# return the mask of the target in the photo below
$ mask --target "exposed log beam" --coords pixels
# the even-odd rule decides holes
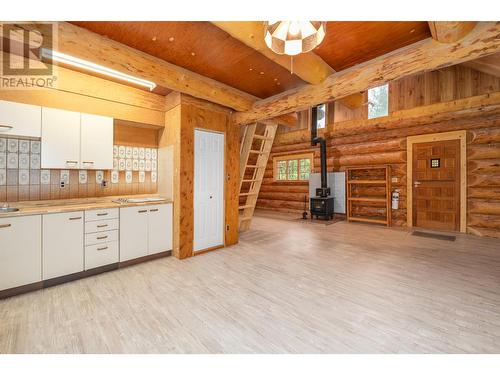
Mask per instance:
[[[453,43],[458,41],[464,37],[476,26],[477,22],[473,21],[430,21],[428,22],[432,37],[437,41],[443,43]]]
[[[219,82],[190,71],[122,44],[80,27],[64,22],[58,22],[57,50],[61,52],[87,60],[134,76],[153,81],[158,85],[173,90],[181,92],[225,106],[240,111],[250,108],[257,98],[251,95]]]
[[[500,53],[488,56],[475,60],[469,61],[463,64],[468,67],[478,71],[484,73],[498,77],[500,77]]]
[[[279,55],[270,50],[265,43],[264,38],[264,30],[263,23],[259,21],[217,21],[212,23],[229,34],[234,38],[240,41],[259,52],[271,60],[290,71],[292,70],[291,61],[291,56]],[[320,57],[312,52],[308,53],[302,54],[293,57],[293,73],[305,81],[312,84],[317,84],[322,82],[335,71]]]
[[[470,33],[459,42],[446,44],[438,42],[430,38],[400,49],[332,75],[319,85],[308,85],[282,93],[255,103],[250,111],[238,113],[234,116],[236,122],[247,123],[277,116],[286,113],[300,111],[321,103],[338,99],[399,78],[429,70],[433,70],[475,59],[495,53],[500,51],[500,22],[480,22]]]
[[[58,22],[57,41],[55,49],[63,53],[84,59],[134,76],[153,81],[159,86],[183,93],[240,111],[249,109],[259,98],[214,80],[195,73],[122,44],[85,29],[66,22]],[[296,114],[277,116],[274,120],[280,124],[287,126],[293,126],[296,122]]]
[[[328,125],[329,133],[329,138],[334,138],[387,130],[392,130],[453,120],[479,116],[484,116],[500,113],[500,92],[493,92],[495,93],[481,95],[452,101],[433,104],[394,112],[390,116],[373,119],[354,120],[334,123]]]

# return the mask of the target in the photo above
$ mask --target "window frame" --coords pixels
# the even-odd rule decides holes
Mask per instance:
[[[390,90],[389,83],[385,83],[385,84],[380,85],[369,88],[366,92],[367,108],[367,119],[372,120],[370,119],[375,119],[389,116],[390,108]],[[370,96],[370,90],[371,90],[386,86],[387,88],[386,93],[387,91],[387,113],[384,115],[374,117],[370,117],[370,107],[371,103],[369,98]]]
[[[309,181],[308,179],[306,180],[300,179],[301,174],[300,167],[300,159],[310,159],[310,174],[314,172],[314,153],[309,152],[307,153],[302,153],[281,155],[277,155],[273,156],[273,178],[274,182],[300,182],[300,183]],[[292,160],[297,160],[297,179],[288,179],[288,163]],[[286,160],[286,179],[279,179],[278,166],[278,162]]]
[[[322,127],[318,127],[318,119],[317,122],[317,131],[324,130],[327,128],[328,124],[328,106],[329,108],[327,101],[316,106],[317,107],[324,106],[324,126]],[[313,125],[311,124],[310,124],[311,126]]]

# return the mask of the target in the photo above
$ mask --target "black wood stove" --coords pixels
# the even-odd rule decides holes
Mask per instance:
[[[316,188],[316,196],[310,198],[310,205],[311,219],[315,217],[318,218],[322,218],[326,220],[333,219],[334,211],[334,199],[331,195],[330,187],[327,186],[327,169],[326,142],[323,137],[317,137],[317,107],[313,107],[311,113],[312,116],[311,121],[311,145],[316,146],[319,142],[320,146],[321,170],[321,188]]]

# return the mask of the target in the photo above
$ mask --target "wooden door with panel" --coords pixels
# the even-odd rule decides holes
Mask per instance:
[[[413,217],[413,226],[436,230],[455,231],[460,230],[460,140],[455,140],[439,141],[413,144]]]

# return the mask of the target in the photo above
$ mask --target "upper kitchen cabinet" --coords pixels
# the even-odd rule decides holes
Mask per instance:
[[[0,135],[4,134],[16,136],[37,137],[41,137],[41,107],[33,105],[12,102],[0,100]]]
[[[80,169],[80,121],[81,115],[79,112],[75,112],[57,109],[42,107],[42,114],[41,167],[49,169]]]
[[[113,169],[113,118],[82,113],[81,118],[81,168],[86,169]]]
[[[52,169],[112,169],[113,165],[113,119],[108,117],[43,107],[42,112],[42,135],[41,164],[42,168]]]

